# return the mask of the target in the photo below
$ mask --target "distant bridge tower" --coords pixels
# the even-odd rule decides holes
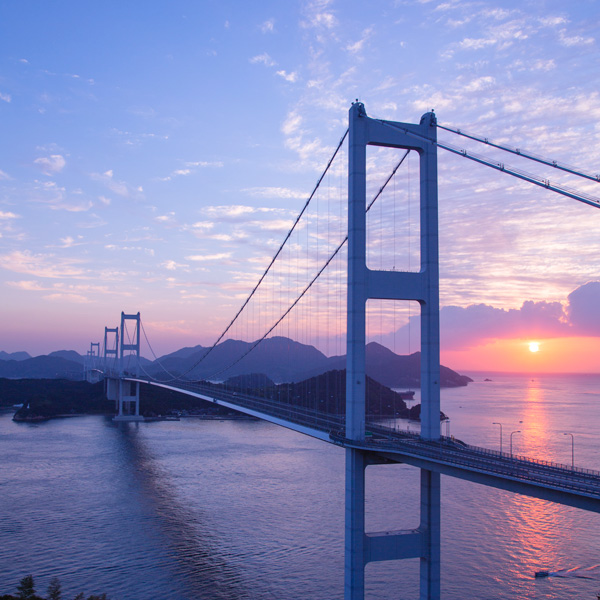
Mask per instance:
[[[100,346],[99,342],[95,343],[91,342],[89,350],[84,360],[85,380],[91,383],[96,383],[100,380],[102,372],[99,368],[100,366],[98,363],[100,359]]]
[[[118,393],[119,387],[118,370],[119,348],[119,327],[111,328],[105,327],[104,338],[104,345],[103,368],[105,375],[105,391],[107,399],[116,401],[116,408],[118,411]]]
[[[119,372],[118,403],[118,413],[114,421],[144,421],[144,417],[139,415],[139,382],[124,381],[123,377],[127,375],[132,376],[138,376],[140,352],[140,313],[129,315],[121,312]],[[126,336],[126,321],[133,321],[135,324],[133,333],[131,337]]]
[[[439,284],[436,119],[433,112],[424,114],[419,125],[369,119],[362,103],[356,102],[351,107],[349,117],[349,180],[347,357],[346,438],[361,441],[365,439],[366,387],[365,349],[366,339],[366,305],[368,299],[407,300],[419,302],[421,310],[421,437],[430,440],[440,437],[439,334]],[[364,600],[365,568],[367,562],[420,557],[420,600],[436,600],[440,599],[440,474],[421,468],[420,524],[416,529],[366,534],[365,529],[365,470],[367,465],[381,462],[374,453],[358,449],[346,448],[345,600]],[[421,263],[419,272],[375,271],[366,266],[366,145],[415,150],[420,156],[420,209]]]

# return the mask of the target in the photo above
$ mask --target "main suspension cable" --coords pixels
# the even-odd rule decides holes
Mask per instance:
[[[445,126],[438,123],[436,127],[490,146],[552,167],[596,182],[600,182],[600,175],[587,173],[576,168],[559,162],[555,160],[549,159],[522,149],[500,144],[493,142],[487,138],[483,138],[466,132],[460,129]]]
[[[488,159],[452,145],[433,140],[401,126],[388,121],[379,121],[384,125],[396,130],[400,130],[409,136],[426,141],[443,149],[494,169],[503,172],[520,179],[589,205],[600,209],[600,198],[557,184],[553,184],[548,180],[513,167],[508,166],[503,163],[498,162],[494,162]]]

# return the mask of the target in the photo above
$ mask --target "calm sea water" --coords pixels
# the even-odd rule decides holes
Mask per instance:
[[[20,578],[32,572],[42,593],[53,575],[60,577],[67,599],[82,591],[88,594],[106,592],[112,600],[252,600],[343,599],[343,450],[273,425],[251,421],[204,421],[196,419],[116,426],[108,419],[93,416],[30,424],[15,424],[8,413],[0,416],[0,594],[13,592]],[[442,589],[445,600],[595,599],[600,585],[600,515],[442,477]],[[513,452],[570,464],[573,433],[576,465],[600,468],[600,376],[532,376],[486,375],[474,374],[475,381],[466,388],[443,390],[442,408],[450,417],[450,433],[471,443],[500,448],[499,421],[503,426],[505,451],[513,430]],[[418,522],[418,471],[406,465],[370,467],[367,471],[368,497],[367,529],[372,531],[415,527]],[[367,567],[368,599],[417,599],[418,595],[418,560],[371,564]],[[532,574],[541,568],[557,572],[560,576],[535,580]]]

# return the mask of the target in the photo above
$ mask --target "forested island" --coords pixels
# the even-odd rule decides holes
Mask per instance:
[[[104,382],[92,383],[62,379],[0,379],[0,407],[15,409],[14,421],[39,421],[54,418],[90,414],[115,415],[115,402],[105,399]],[[346,381],[345,370],[334,370],[296,383],[276,384],[263,374],[255,374],[235,377],[223,383],[201,382],[207,391],[238,393],[276,401],[291,408],[300,408],[332,415],[344,414]],[[225,416],[236,411],[184,394],[142,383],[140,387],[140,415],[150,418],[174,414],[196,416]],[[420,404],[409,408],[399,393],[367,377],[366,396],[367,414],[372,417],[389,418],[396,417],[418,420],[420,416]]]

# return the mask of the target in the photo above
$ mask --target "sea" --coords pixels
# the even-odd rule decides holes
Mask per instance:
[[[33,424],[12,422],[11,413],[0,414],[0,594],[14,593],[20,578],[32,573],[39,593],[44,594],[51,577],[59,577],[66,600],[83,591],[86,595],[106,593],[111,600],[343,600],[344,449],[261,421],[183,419],[175,421],[115,425],[109,418],[97,416],[66,418]],[[442,596],[445,600],[596,599],[600,586],[600,515],[442,476]],[[508,451],[512,440],[512,453],[595,469],[600,469],[600,375],[542,375],[467,373],[475,380],[466,387],[442,390],[442,409],[449,417],[441,432],[477,445]],[[367,468],[367,531],[414,528],[418,524],[418,470],[405,464]],[[418,599],[419,563],[417,559],[369,564],[366,569],[367,599]],[[397,427],[418,430],[418,423],[399,420]],[[536,580],[535,571],[549,570],[552,576]]]

